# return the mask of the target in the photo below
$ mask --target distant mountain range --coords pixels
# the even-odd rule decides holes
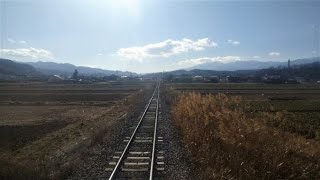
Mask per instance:
[[[225,63],[219,62],[214,62],[206,63],[194,66],[190,68],[185,69],[188,70],[197,69],[206,70],[229,71],[244,70],[254,70],[267,68],[272,67],[287,66],[287,62],[283,62],[265,61],[259,61],[252,60],[248,61],[237,61]],[[293,60],[291,61],[291,65],[297,65],[315,62],[320,61],[320,57],[315,57],[313,58],[308,58]]]
[[[0,74],[13,75],[18,75],[16,76],[29,74],[36,73],[36,69],[33,66],[21,63],[19,63],[9,60],[0,58]]]
[[[58,75],[66,77],[71,76],[75,69],[77,69],[80,75],[93,76],[97,77],[101,77],[114,74],[120,76],[135,76],[138,74],[129,72],[107,70],[96,68],[87,67],[81,66],[76,66],[72,64],[65,63],[45,62],[19,62],[7,59],[0,58],[0,80],[5,81],[9,81],[32,80],[42,80],[46,79],[50,75]]]
[[[40,78],[44,76],[32,66],[27,64],[21,63],[16,62],[11,60],[5,59],[0,58],[0,80],[5,81],[17,81],[31,79],[35,80]]]
[[[97,68],[93,68],[81,66],[76,66],[72,64],[65,63],[45,62],[30,62],[26,63],[18,62],[7,59],[0,59],[0,80],[8,81],[15,80],[41,80],[46,79],[50,75],[71,76],[75,69],[77,69],[80,75],[90,75],[98,77],[115,74],[121,76],[135,76],[138,74],[129,72],[106,70]],[[255,72],[260,69],[264,69],[272,67],[287,66],[287,62],[276,62],[246,61],[238,61],[234,62],[225,63],[217,62],[207,63],[195,66],[186,70],[179,70],[168,72],[165,74],[180,75],[188,74],[191,75],[217,75],[221,76],[226,75],[232,75],[251,74]],[[320,62],[320,57],[315,58],[309,58],[293,60],[291,62],[292,66],[311,63],[316,62]],[[155,74],[153,73],[144,76],[152,76]]]
[[[126,71],[125,72],[121,71],[103,70],[105,69],[87,67],[83,66],[76,66],[72,64],[66,63],[45,62],[43,62],[39,61],[37,62],[27,62],[27,63],[35,68],[40,72],[48,75],[55,74],[67,76],[72,74],[73,73],[75,69],[77,69],[80,75],[86,75],[103,76],[115,74],[115,75],[124,76],[128,76],[132,75],[135,76],[138,74]]]

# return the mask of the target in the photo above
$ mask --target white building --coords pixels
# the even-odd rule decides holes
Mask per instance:
[[[48,82],[49,83],[60,83],[64,81],[64,79],[58,75],[51,75],[50,77],[49,75]]]

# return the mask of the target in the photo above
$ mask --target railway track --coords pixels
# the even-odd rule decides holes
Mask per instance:
[[[158,83],[153,93],[144,110],[139,118],[133,122],[134,126],[130,127],[128,131],[127,135],[121,144],[118,149],[113,155],[105,170],[109,175],[109,180],[114,179],[154,179],[159,178],[159,176],[164,169],[164,151],[159,150],[161,147],[161,142],[163,141],[163,137],[159,136],[157,132],[158,128],[159,119],[160,95],[159,89],[160,83]]]

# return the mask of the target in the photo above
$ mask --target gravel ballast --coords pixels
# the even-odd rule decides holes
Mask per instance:
[[[106,135],[101,142],[92,147],[87,151],[86,151],[81,160],[79,166],[74,169],[71,175],[68,179],[108,179],[108,174],[104,170],[107,166],[110,159],[127,135],[127,130],[133,126],[133,122],[139,117],[144,109],[147,102],[151,95],[149,91],[139,103],[124,117],[118,120],[118,121]],[[175,127],[170,118],[170,107],[165,103],[164,99],[161,95],[161,91],[160,96],[161,102],[158,129],[158,136],[163,136],[163,142],[157,146],[157,151],[165,151],[164,156],[165,170],[157,175],[157,179],[196,179],[196,177],[192,172],[193,166],[190,160],[190,154],[184,146],[179,132]]]

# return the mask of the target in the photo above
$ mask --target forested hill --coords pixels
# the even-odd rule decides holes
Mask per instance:
[[[135,76],[138,74],[134,73],[125,71],[121,71],[107,70],[98,68],[94,68],[83,66],[77,66],[72,64],[66,63],[47,62],[42,62],[40,61],[36,62],[28,62],[26,63],[34,67],[39,71],[44,74],[50,75],[55,74],[66,76],[71,76],[75,69],[79,70],[79,74],[84,75],[88,75],[100,77],[113,74],[121,76],[131,76],[131,75]]]
[[[36,69],[32,66],[27,64],[21,63],[16,62],[11,60],[5,59],[0,58],[0,74],[9,75],[17,75],[21,76],[22,75],[26,75],[36,73]]]

